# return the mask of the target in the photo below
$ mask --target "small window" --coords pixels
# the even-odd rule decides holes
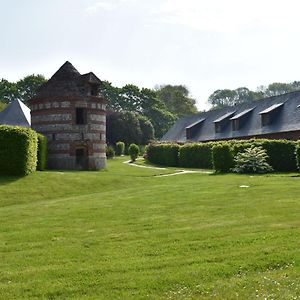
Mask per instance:
[[[92,96],[98,96],[99,92],[98,89],[98,85],[91,85],[91,89],[90,92]]]
[[[271,122],[270,115],[268,114],[262,114],[261,117],[262,126],[265,126],[270,125],[270,120]]]
[[[240,124],[239,119],[235,119],[233,120],[232,121],[232,130],[235,131],[236,131],[240,129],[239,122]]]
[[[78,125],[82,125],[86,124],[86,109],[84,108],[76,108],[76,124]]]
[[[54,132],[52,135],[52,140],[55,141],[56,139],[56,134]]]

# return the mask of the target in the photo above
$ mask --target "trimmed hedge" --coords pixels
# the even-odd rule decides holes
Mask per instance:
[[[286,140],[250,139],[252,140],[236,140],[186,144],[182,146],[175,144],[152,144],[147,147],[146,156],[150,162],[168,166],[177,166],[199,168],[213,168],[212,147],[220,145],[226,145],[223,151],[228,151],[228,146],[233,159],[239,152],[243,152],[248,148],[252,146],[260,146],[267,152],[268,158],[267,162],[269,163],[276,172],[292,172],[297,170],[296,148],[297,142]],[[228,167],[219,169],[219,162],[216,162],[217,167],[217,171],[228,172]],[[227,158],[230,162],[229,154],[227,152]],[[233,163],[230,168],[234,167]],[[300,162],[300,156],[298,158]],[[216,156],[215,159],[219,159]]]
[[[2,125],[0,128],[0,173],[7,175],[27,175],[36,170],[37,160],[37,146],[38,142],[37,133],[31,129],[22,127]]]
[[[156,164],[168,166],[178,166],[178,158],[179,150],[180,146],[177,144],[150,144],[147,146],[146,153],[146,157],[149,162]]]
[[[42,171],[46,169],[47,157],[47,138],[43,135],[38,133],[37,136],[38,140],[37,157],[37,170]]]
[[[208,142],[210,143],[191,143],[183,145],[179,150],[179,165],[183,167],[201,168],[210,169],[213,167],[212,158],[212,148],[214,144],[215,143]]]
[[[234,162],[232,152],[232,150],[229,143],[223,142],[218,144],[216,142],[215,146],[212,149],[212,158],[214,170],[217,172],[229,172],[231,168],[235,167],[234,166]]]
[[[231,144],[233,155],[234,157],[238,152],[242,152],[253,145],[256,146],[261,146],[267,152],[268,158],[267,162],[273,167],[274,171],[281,172],[297,171],[297,163],[295,154],[296,146],[296,142],[287,140],[279,140],[257,139],[250,139],[252,140],[230,141],[229,140],[229,144]]]
[[[296,145],[295,152],[297,164],[298,169],[300,170],[300,143],[299,141]]]

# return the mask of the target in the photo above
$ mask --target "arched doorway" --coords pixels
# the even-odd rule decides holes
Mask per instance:
[[[76,165],[76,169],[81,170],[87,170],[88,168],[88,157],[87,148],[83,146],[81,146],[76,148],[75,152],[76,162],[75,160]]]

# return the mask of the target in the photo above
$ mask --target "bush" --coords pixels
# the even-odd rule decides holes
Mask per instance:
[[[115,154],[118,156],[124,155],[125,145],[125,143],[120,141],[116,143],[116,149]]]
[[[239,152],[236,156],[234,160],[235,162],[235,166],[232,170],[233,172],[240,173],[265,173],[273,171],[272,167],[267,163],[268,155],[267,157],[266,150],[261,147],[258,147],[253,145],[249,148],[248,148],[243,152]]]
[[[106,147],[106,157],[109,159],[111,159],[115,157],[115,151],[113,147],[109,145],[109,146]]]
[[[139,146],[135,144],[130,144],[129,148],[128,149],[129,154],[131,158],[131,161],[134,162],[137,158],[139,154]]]
[[[300,142],[298,142],[295,149],[295,153],[297,162],[297,166],[300,171]]]
[[[37,135],[38,139],[37,158],[37,170],[42,171],[46,169],[47,157],[47,138],[41,134],[38,133]]]
[[[253,144],[257,145],[261,145],[265,149],[268,156],[267,162],[272,166],[275,171],[280,172],[297,171],[297,163],[295,154],[296,144],[295,142],[286,140],[259,140]]]
[[[31,129],[22,127],[14,126],[10,126],[2,125],[0,128],[0,173],[7,175],[27,175],[36,170],[37,160],[37,133]]]
[[[179,165],[183,167],[201,168],[205,168],[210,169],[213,167],[212,162],[212,148],[214,144],[215,143],[189,143],[191,144],[186,144],[179,148]]]
[[[217,143],[213,146],[212,150],[212,154],[213,166],[216,172],[229,172],[230,170],[234,165],[233,157],[232,154],[230,144],[225,142],[224,142],[217,144]]]
[[[178,159],[179,149],[181,147],[177,144],[157,144],[151,143],[153,144],[149,144],[146,148],[146,154],[145,156],[148,161],[152,163],[161,165],[170,166],[178,166]]]

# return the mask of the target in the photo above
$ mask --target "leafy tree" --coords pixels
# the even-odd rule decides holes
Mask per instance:
[[[25,77],[17,82],[16,84],[17,92],[17,97],[21,100],[26,103],[27,101],[35,96],[39,87],[44,83],[46,82],[46,80],[44,76],[39,74],[34,76],[34,74]]]
[[[175,122],[176,118],[173,114],[168,111],[166,105],[158,99],[157,92],[153,90],[145,88],[139,89],[137,86],[129,84],[121,88],[113,87],[111,83],[106,81],[102,82],[101,92],[105,98],[109,101],[109,107],[111,111],[118,112],[124,112],[128,111],[137,113],[147,118],[150,122],[141,121],[140,128],[143,131],[148,131],[143,133],[140,143],[144,143],[154,138],[154,132],[156,138],[160,138]]]
[[[216,90],[213,94],[209,96],[208,102],[214,107],[212,108],[220,108],[228,106],[233,106],[235,103],[236,96],[237,96],[235,91],[233,90],[228,89],[225,89],[221,90]]]
[[[101,94],[102,94],[104,98],[108,100],[108,108],[109,110],[117,112],[122,110],[122,108],[120,98],[120,89],[117,87],[112,86],[112,85],[110,82],[106,81],[102,81],[102,83],[100,87]]]
[[[159,100],[164,103],[168,111],[174,115],[178,117],[183,117],[181,116],[192,114],[197,112],[197,109],[195,105],[196,101],[189,96],[189,91],[185,86],[181,85],[162,85],[157,88],[156,91]]]
[[[121,140],[127,145],[132,143],[141,144],[145,144],[154,138],[154,132],[153,127],[151,123],[147,118],[143,116],[133,112],[124,111],[122,112],[117,112],[109,113],[107,117],[107,141],[111,144],[115,144]]]
[[[14,99],[18,98],[17,88],[15,83],[12,83],[8,81],[5,79],[1,79],[0,84],[0,102],[7,103],[9,103]]]
[[[156,138],[161,138],[171,127],[175,122],[177,118],[170,112],[166,110],[154,106],[154,107],[148,110],[146,114],[146,116],[150,119],[152,124],[153,124],[155,135]]]
[[[148,118],[139,114],[137,114],[137,117],[139,121],[139,124],[141,131],[142,134],[140,140],[140,144],[145,145],[149,143],[150,141],[154,139],[154,128],[152,124]]]

